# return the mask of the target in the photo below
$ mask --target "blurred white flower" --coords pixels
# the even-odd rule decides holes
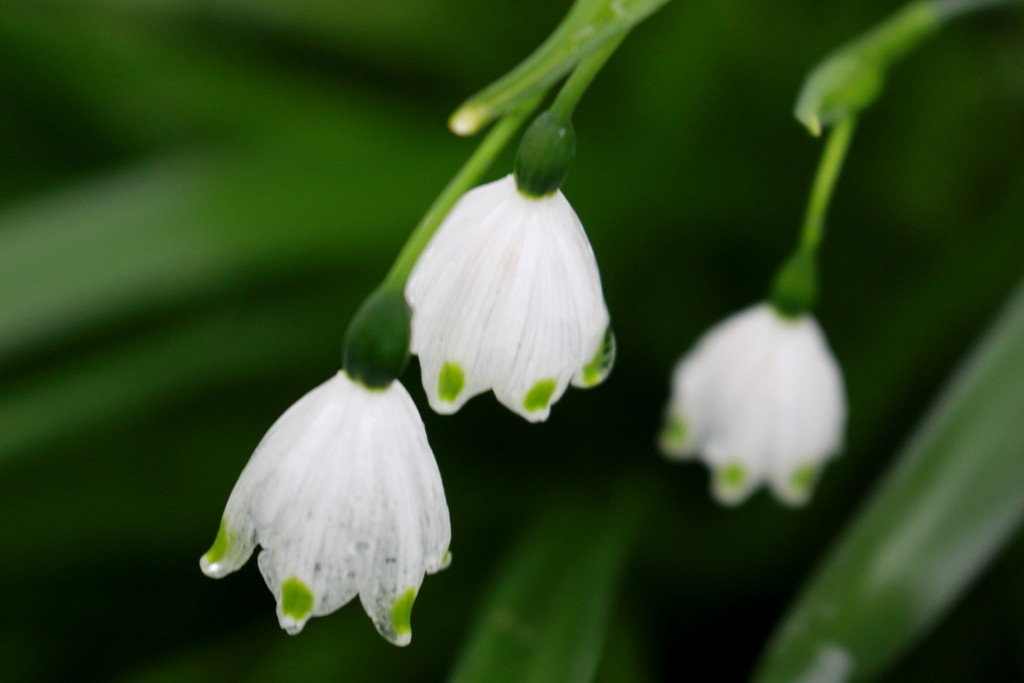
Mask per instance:
[[[734,314],[707,332],[675,368],[672,380],[672,394],[661,439],[662,450],[671,457],[684,458],[698,454],[713,471],[712,492],[722,504],[739,504],[761,483],[767,481],[779,501],[798,506],[808,501],[821,466],[841,449],[846,418],[846,402],[841,371],[816,320],[808,313],[792,319],[781,315],[767,302]]]
[[[371,390],[352,380],[342,371],[301,398],[273,425],[254,452],[231,493],[215,543],[200,561],[203,572],[217,579],[240,568],[258,543],[261,547],[258,565],[276,599],[280,626],[292,634],[300,632],[309,618],[332,613],[357,595],[382,637],[399,646],[411,640],[410,617],[413,601],[426,573],[433,573],[447,566],[451,526],[441,480],[419,413],[405,389],[396,381],[383,390]]]
[[[491,388],[499,401],[531,422],[543,421],[570,383],[583,388],[599,384],[610,370],[615,351],[596,261],[580,221],[560,190],[539,199],[522,195],[512,175],[466,192],[449,214],[417,262],[406,286],[406,298],[413,312],[411,351],[420,358],[423,385],[434,411],[451,414],[472,397]]]

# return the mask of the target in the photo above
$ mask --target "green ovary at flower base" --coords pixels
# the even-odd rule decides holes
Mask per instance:
[[[513,174],[469,191],[453,207],[419,257],[404,290],[412,312],[411,351],[419,357],[424,388],[434,410],[445,415],[456,412],[468,399],[490,389],[505,406],[531,422],[544,421],[569,384],[591,388],[605,379],[614,360],[614,343],[595,257],[577,215],[560,189],[568,174],[577,147],[571,117],[577,102],[621,40],[616,38],[578,66],[548,110],[536,118],[525,133],[517,154]]]

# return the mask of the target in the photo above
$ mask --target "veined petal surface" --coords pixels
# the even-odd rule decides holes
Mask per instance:
[[[578,386],[592,386],[603,380],[611,363],[609,317],[593,252],[579,219],[561,191],[538,199],[521,195],[512,175],[468,191],[454,207],[421,256],[406,285],[406,297],[413,311],[411,351],[420,357],[423,385],[433,409],[442,414],[454,413],[470,398],[489,389],[510,409],[533,422],[547,419],[551,405],[561,397],[571,380]]]
[[[441,570],[449,560],[450,520],[440,476],[417,409],[405,389],[396,381],[384,390],[369,390],[341,372],[305,395],[278,419],[257,447],[230,494],[217,540],[200,562],[204,573],[219,578],[241,567],[258,544],[261,548],[258,565],[265,581],[277,600],[280,625],[290,633],[299,633],[310,617],[329,614],[358,596],[381,635],[399,646],[410,641],[409,610],[426,574]]]

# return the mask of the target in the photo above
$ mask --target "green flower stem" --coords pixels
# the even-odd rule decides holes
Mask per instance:
[[[819,135],[822,129],[846,117],[856,115],[871,105],[882,93],[890,67],[943,26],[948,20],[964,14],[1000,5],[1023,4],[1021,0],[914,0],[874,27],[835,50],[813,68],[806,79],[797,98],[794,115],[813,135]]]
[[[535,119],[523,135],[514,164],[514,171],[518,190],[526,196],[544,197],[558,191],[567,177],[576,153],[576,135],[571,119],[577,105],[601,69],[629,33],[624,32],[602,45],[598,50],[582,60],[561,88],[550,108]]]
[[[471,156],[444,188],[408,238],[382,284],[382,289],[403,292],[406,281],[417,260],[436,230],[455,203],[464,193],[475,185],[507,145],[512,137],[539,104],[542,98],[538,95],[508,113],[486,136]]]
[[[514,69],[469,99],[454,112],[449,120],[449,128],[458,135],[472,135],[513,107],[534,95],[547,91],[552,85],[567,74],[583,59],[592,54],[610,40],[616,39],[666,4],[669,0],[576,0],[570,11],[547,40]]]
[[[572,73],[557,95],[549,110],[556,119],[563,122],[568,122],[571,118],[576,107],[582,97],[604,65],[628,35],[628,31],[609,40],[589,56],[583,59]]]
[[[835,50],[812,69],[805,81],[798,96],[795,111],[796,118],[805,125],[812,134],[819,135],[821,130],[844,118],[857,114],[872,104],[881,95],[890,66],[941,27],[940,11],[934,3],[923,0],[915,0],[873,28]]]
[[[810,254],[816,252],[824,233],[826,215],[838,177],[843,166],[856,123],[855,117],[848,117],[839,121],[833,128],[826,143],[812,188],[802,229],[799,249]]]
[[[855,125],[855,117],[848,117],[839,121],[832,129],[827,140],[812,187],[799,242],[795,250],[779,269],[773,283],[770,299],[777,312],[785,317],[798,318],[814,308],[818,297],[817,251],[823,238],[827,212],[836,183],[847,153]]]

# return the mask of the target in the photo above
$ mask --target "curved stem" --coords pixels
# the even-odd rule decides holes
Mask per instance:
[[[583,59],[575,69],[560,90],[549,110],[559,121],[566,122],[571,118],[576,106],[597,75],[611,56],[621,44],[628,34],[626,31],[608,41],[589,56]]]
[[[507,145],[510,139],[539,104],[542,96],[535,96],[503,117],[484,138],[474,152],[434,201],[406,241],[382,284],[382,288],[402,292],[408,276],[422,252],[440,224],[459,198],[477,182]]]
[[[836,182],[843,165],[855,126],[856,118],[851,116],[838,121],[830,133],[813,183],[801,234],[800,251],[811,252],[816,250],[823,236],[826,216]]]
[[[583,59],[601,49],[606,43],[640,23],[666,4],[670,0],[576,0],[566,16],[547,40],[514,69],[464,102],[449,118],[449,128],[458,135],[472,135],[515,105],[533,95],[545,91],[571,71]]]

